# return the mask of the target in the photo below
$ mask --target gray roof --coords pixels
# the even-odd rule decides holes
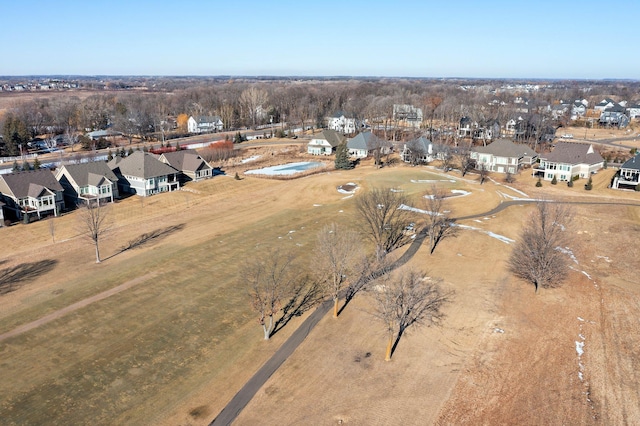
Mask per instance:
[[[99,186],[103,179],[105,178],[114,183],[118,181],[117,177],[109,167],[106,162],[100,161],[92,162],[85,163],[64,165],[63,167],[68,173],[78,186],[83,187],[88,185]]]
[[[541,159],[551,162],[569,164],[573,165],[578,164],[587,164],[592,165],[605,161],[600,154],[594,150],[592,145],[572,142],[558,142],[552,152],[545,155],[541,155]]]
[[[411,140],[407,142],[406,147],[410,149],[413,147],[417,147],[425,153],[429,153],[429,147],[432,143],[430,140],[423,136],[419,137],[419,138]]]
[[[151,154],[140,151],[136,151],[124,158],[116,157],[107,164],[114,172],[119,168],[120,174],[125,175],[145,178],[145,179],[173,174],[177,173],[176,169],[160,161]]]
[[[350,149],[355,149],[372,150],[378,147],[391,146],[390,142],[384,140],[379,138],[372,133],[368,131],[360,133],[354,137],[349,139],[346,146]]]
[[[63,191],[61,184],[55,178],[54,174],[49,169],[41,169],[37,170],[20,172],[0,175],[0,192],[16,198],[24,198],[29,196],[38,198],[45,188],[54,192],[59,191]]]
[[[636,154],[636,155],[621,165],[621,169],[627,169],[640,170],[640,154]]]
[[[315,139],[319,139],[326,140],[329,145],[334,148],[338,146],[338,145],[346,140],[345,137],[334,130],[330,129],[323,129],[321,136],[316,137]]]
[[[195,121],[199,124],[208,123],[216,123],[220,121],[221,123],[222,119],[218,116],[194,116]]]
[[[475,147],[471,150],[480,153],[486,153],[494,155],[515,158],[519,158],[525,156],[530,157],[537,156],[537,153],[527,145],[517,144],[510,140],[502,138],[504,139],[499,139],[484,147]]]
[[[189,149],[181,150],[163,153],[160,157],[161,160],[163,157],[167,164],[180,171],[195,171],[203,169],[210,169],[212,168],[195,150]]]

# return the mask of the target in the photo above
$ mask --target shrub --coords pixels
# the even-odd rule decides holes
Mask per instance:
[[[573,180],[569,180],[567,183],[568,188],[569,187],[573,187],[574,185]]]
[[[592,179],[590,176],[589,179],[587,183],[586,185],[585,183],[585,190],[592,190]]]
[[[634,189],[636,192],[640,192],[640,184],[639,184],[635,186]]]
[[[542,187],[542,185],[541,178],[539,178],[535,185],[537,187]]]
[[[551,184],[553,185],[557,185],[557,178],[554,174],[552,181],[551,179]]]

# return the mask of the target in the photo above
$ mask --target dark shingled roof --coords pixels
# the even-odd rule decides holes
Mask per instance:
[[[40,169],[38,170],[12,173],[0,175],[0,192],[10,195],[16,198],[24,198],[28,196],[35,197],[39,197],[44,188],[54,191],[63,191],[61,184],[55,178],[54,174],[49,169]]]
[[[162,153],[161,158],[164,158],[169,165],[178,170],[183,171],[196,171],[205,168],[210,168],[210,167],[195,150],[189,149],[170,152]]]
[[[71,164],[63,166],[78,186],[83,187],[88,185],[97,186],[101,183],[102,179],[105,178],[114,183],[118,180],[116,176],[106,163],[102,161],[95,161],[97,162],[92,162],[76,164]]]
[[[594,150],[592,145],[579,143],[565,142],[558,142],[552,152],[545,155],[541,155],[541,159],[551,162],[569,164],[573,165],[578,164],[596,164],[605,160],[603,158],[599,153]]]
[[[367,131],[368,132],[363,132],[348,140],[347,145],[348,149],[357,149],[372,150],[378,147],[388,147],[392,145],[389,142],[379,138],[372,133]]]
[[[495,156],[512,157],[512,158],[525,156],[529,157],[537,155],[535,151],[526,145],[517,144],[507,139],[499,139],[484,147],[476,147],[472,148],[472,151],[491,154]]]
[[[108,163],[109,166],[112,170],[119,169],[121,174],[125,175],[145,178],[145,179],[173,174],[177,173],[177,170],[167,164],[160,161],[150,154],[140,151],[136,151],[124,158],[116,157]]]
[[[636,154],[636,155],[621,165],[621,169],[627,169],[640,170],[640,154]]]

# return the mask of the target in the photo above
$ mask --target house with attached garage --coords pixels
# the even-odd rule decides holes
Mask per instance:
[[[160,155],[159,160],[164,163],[169,165],[180,172],[179,177],[181,184],[183,184],[188,181],[192,181],[196,182],[213,177],[213,168],[194,150],[186,149],[170,152],[166,152]]]
[[[345,137],[334,130],[328,129],[324,129],[321,134],[312,138],[307,147],[307,153],[314,155],[330,155],[334,153],[338,145],[346,141]]]
[[[523,144],[517,144],[508,139],[499,139],[494,142],[486,146],[472,147],[470,151],[470,158],[475,161],[476,169],[480,170],[483,169],[494,172],[503,173],[517,173],[523,166],[530,166],[537,161],[538,155],[535,151],[528,146]]]
[[[136,151],[124,158],[118,156],[111,160],[108,165],[118,178],[118,188],[120,193],[131,193],[143,196],[148,196],[159,193],[180,190],[179,176],[179,171],[167,164],[159,160],[152,154],[140,151]]]
[[[636,154],[636,155],[622,164],[618,173],[616,174],[612,183],[612,188],[617,189],[635,189],[640,183],[640,154]]]
[[[218,116],[190,116],[187,122],[187,129],[189,133],[208,133],[218,131],[222,131],[224,126],[222,119]]]
[[[51,215],[57,216],[64,208],[63,188],[49,169],[39,169],[37,170],[11,173],[7,174],[0,174],[0,201],[4,203],[5,217],[10,220],[29,220],[36,217],[40,218]]]
[[[112,202],[119,197],[118,188],[118,178],[105,162],[101,161],[64,165],[55,171],[55,179],[60,183],[63,188],[63,194],[67,208],[89,202],[93,201],[104,202]]]
[[[361,158],[365,158],[379,150],[380,154],[386,154],[390,153],[392,149],[392,145],[391,143],[375,136],[372,132],[369,131],[360,133],[347,141],[347,146],[350,157]]]
[[[592,144],[586,144],[567,142],[558,142],[552,152],[540,155],[540,161],[539,166],[534,169],[534,175],[550,181],[555,177],[559,181],[567,181],[577,176],[580,178],[586,178],[595,173],[603,167],[604,161],[603,157],[594,149]]]

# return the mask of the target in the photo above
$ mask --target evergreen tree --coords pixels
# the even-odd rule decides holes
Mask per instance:
[[[111,161],[113,159],[113,155],[111,151],[112,150],[108,150],[108,152],[107,161]]]
[[[41,168],[41,164],[38,158],[37,157],[34,159],[33,168],[35,170],[37,170]]]
[[[179,146],[179,142],[176,142],[175,148],[176,146],[176,151],[180,151],[181,149],[180,144]]]
[[[592,190],[592,180],[591,175],[588,180],[587,184],[585,184],[585,190]]]
[[[540,187],[544,186],[542,184],[541,178],[539,178],[535,185],[536,187]]]
[[[122,158],[126,157],[125,156],[125,152],[124,148],[121,147],[118,155]]]
[[[127,153],[127,157],[128,156],[132,155],[134,151],[132,147],[129,147],[129,149]]]
[[[22,165],[22,169],[23,171],[27,171],[31,170],[31,167],[29,163],[25,160]]]
[[[12,168],[12,172],[18,172],[22,170],[18,164],[17,160],[14,160],[14,162]]]
[[[558,181],[557,182],[557,177],[554,175],[551,182],[552,185],[556,185]]]
[[[353,168],[353,163],[349,160],[348,149],[346,143],[342,143],[337,146],[336,150],[335,167],[337,169],[347,170]]]

